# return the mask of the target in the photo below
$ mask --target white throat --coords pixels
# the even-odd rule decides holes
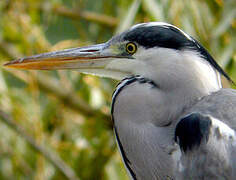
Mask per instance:
[[[209,62],[202,58],[195,52],[189,51],[185,51],[184,53],[183,51],[183,56],[187,61],[191,61],[193,63],[193,67],[195,70],[195,72],[199,78],[199,79],[203,84],[205,87],[206,88],[212,88],[212,91],[220,90],[218,89],[222,88],[220,73],[209,63]]]

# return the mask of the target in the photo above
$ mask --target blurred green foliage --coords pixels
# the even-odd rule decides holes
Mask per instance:
[[[0,67],[0,127],[0,179],[73,179],[90,180],[111,179],[115,180],[128,179],[115,144],[109,115],[110,111],[111,94],[117,82],[112,80],[79,74],[75,71],[55,71],[47,72],[7,70]],[[113,35],[126,29],[136,23],[152,21],[166,21],[179,27],[200,41],[226,70],[234,81],[236,76],[236,55],[235,51],[236,43],[235,29],[236,25],[236,0],[138,0],[132,1],[120,0],[3,0],[0,3],[0,59],[2,64],[7,61],[24,56],[49,51],[80,46],[107,41]]]

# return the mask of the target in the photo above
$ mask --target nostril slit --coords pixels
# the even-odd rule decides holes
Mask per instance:
[[[96,52],[100,50],[93,49],[91,50],[83,50],[80,52]]]

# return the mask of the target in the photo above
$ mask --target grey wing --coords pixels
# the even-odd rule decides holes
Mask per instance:
[[[188,110],[186,111],[185,115],[181,118],[176,127],[175,134],[175,141],[179,144],[181,151],[181,156],[178,162],[178,166],[176,170],[177,175],[177,179],[221,179],[234,180],[236,173],[236,135],[235,131],[236,125],[236,91],[231,89],[223,89],[219,91],[203,98]]]
[[[222,89],[210,95],[204,97],[189,109],[187,110],[185,114],[189,114],[194,112],[198,112],[203,114],[207,114],[223,122],[233,129],[236,130],[236,90],[232,89]]]

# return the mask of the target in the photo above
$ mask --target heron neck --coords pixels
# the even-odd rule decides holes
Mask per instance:
[[[149,72],[153,73],[147,73],[148,78],[152,79],[156,84],[158,84],[163,91],[171,94],[180,98],[192,101],[192,99],[201,98],[199,97],[205,96],[222,88],[220,76],[217,70],[212,67],[209,62],[208,62],[195,53],[191,51],[185,51],[187,52],[182,52],[172,56],[167,53],[168,57],[159,57],[163,59],[160,60],[157,66],[151,64]],[[156,59],[153,61],[156,62]],[[171,57],[173,58],[167,58]]]

